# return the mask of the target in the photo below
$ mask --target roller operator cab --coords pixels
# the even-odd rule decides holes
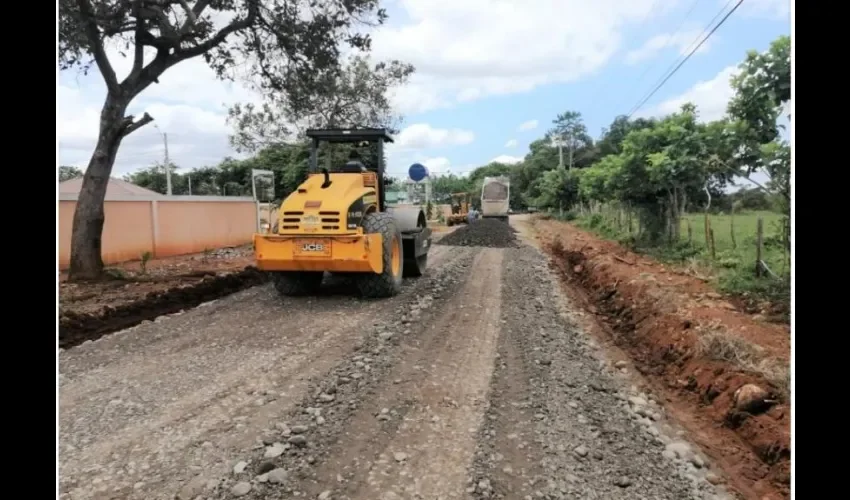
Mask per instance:
[[[388,181],[385,177],[383,158],[383,144],[392,140],[384,129],[311,129],[306,132],[311,144],[308,178],[282,202],[277,219],[270,233],[254,234],[254,248],[257,268],[271,273],[276,288],[282,295],[304,295],[316,292],[320,286],[325,272],[344,273],[351,277],[362,295],[368,297],[390,297],[400,292],[403,276],[418,277],[424,273],[431,244],[431,233],[423,210],[418,207],[387,207],[385,194]],[[338,144],[348,144],[350,154],[347,161],[325,151],[326,167],[319,168],[319,151],[322,144],[344,149]],[[364,147],[369,151],[364,155],[359,153]]]

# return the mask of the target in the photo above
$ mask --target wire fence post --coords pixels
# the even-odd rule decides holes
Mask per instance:
[[[715,238],[713,228],[709,228],[710,242],[710,251],[712,260],[716,260],[716,253]]]
[[[737,245],[735,236],[734,217],[734,212],[730,213],[730,230],[731,242],[733,250],[737,249]]]
[[[763,220],[760,216],[757,221],[756,249],[756,254],[755,273],[757,277],[762,277],[763,271],[761,263],[763,259]]]

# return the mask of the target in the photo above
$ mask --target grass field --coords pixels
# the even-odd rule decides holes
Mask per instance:
[[[754,268],[757,252],[757,227],[759,218],[763,219],[763,259],[770,269],[778,275],[785,275],[789,270],[789,261],[782,242],[782,215],[772,212],[752,212],[732,215],[711,215],[710,226],[714,233],[716,256],[714,262],[722,268],[733,269],[742,272]],[[705,240],[705,219],[703,214],[688,214],[682,221],[682,234],[686,237],[688,224],[690,223],[694,246],[702,248],[706,258],[710,257]]]
[[[692,268],[694,272],[715,282],[718,288],[724,291],[757,299],[765,298],[780,305],[790,305],[790,290],[789,286],[790,260],[782,240],[782,217],[779,213],[763,211],[710,216],[710,226],[714,232],[715,254],[713,259],[706,243],[704,214],[689,214],[681,219],[681,240],[679,244],[660,248],[635,248],[640,251],[666,261],[677,261]],[[616,239],[624,242],[630,239],[624,223],[617,224],[615,212],[580,218],[576,222],[581,226],[609,239]],[[780,278],[757,277],[755,271],[757,248],[757,226],[759,217],[763,220],[763,259],[772,272]],[[688,244],[689,225],[692,240]]]

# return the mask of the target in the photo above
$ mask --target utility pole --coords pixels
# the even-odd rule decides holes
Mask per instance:
[[[170,196],[172,195],[171,168],[168,149],[167,134],[164,132],[155,124],[155,128],[161,133],[163,139],[164,147],[164,166],[166,175],[167,191],[167,195]]]
[[[189,175],[187,175],[188,187],[188,193],[190,197],[192,195],[191,176]]]
[[[563,144],[561,139],[559,137],[558,141],[559,161],[559,168],[563,168],[564,164],[563,153]]]
[[[552,145],[556,145],[558,147],[559,161],[558,167],[562,169],[564,165],[563,152],[563,139],[559,133],[551,138]]]

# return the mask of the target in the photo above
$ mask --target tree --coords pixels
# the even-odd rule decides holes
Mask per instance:
[[[728,113],[731,119],[729,127],[735,141],[735,154],[729,167],[758,187],[783,198],[783,213],[790,218],[790,179],[790,146],[780,139],[780,126],[777,122],[791,97],[791,42],[789,36],[781,36],[764,52],[749,51],[746,59],[739,67],[741,71],[731,81],[735,93],[728,106]],[[757,170],[771,179],[766,185],[757,182],[750,177]]]
[[[600,157],[613,154],[619,154],[622,150],[621,146],[628,133],[633,130],[637,130],[653,127],[656,120],[640,118],[630,121],[627,116],[623,115],[617,117],[607,129],[603,131],[603,136],[596,144]]]
[[[534,201],[537,207],[569,208],[578,201],[578,177],[575,170],[568,171],[564,168],[555,168],[544,173],[539,182],[540,196]]]
[[[754,172],[765,168],[765,164],[761,155],[762,145],[778,140],[780,136],[780,127],[777,123],[786,103],[790,100],[790,71],[791,67],[790,46],[790,38],[785,35],[776,39],[764,53],[749,51],[746,59],[739,67],[740,71],[731,81],[734,94],[728,105],[727,111],[730,118],[730,129],[736,140],[736,149],[735,166],[741,170],[740,174],[747,178]]]
[[[60,166],[58,170],[58,181],[61,182],[72,179],[76,178],[83,177],[83,172],[79,168],[72,166]]]
[[[162,194],[167,194],[167,175],[163,164],[158,162],[151,166],[138,170],[124,176],[124,180],[131,183]],[[188,195],[188,179],[176,171],[180,168],[172,163],[170,164],[171,172],[172,194],[177,195]]]
[[[789,36],[781,36],[771,44],[767,50],[761,53],[754,51],[748,52],[746,60],[739,66],[740,72],[730,81],[735,93],[728,105],[728,112],[731,117],[746,122],[748,126],[749,137],[759,144],[771,142],[779,136],[777,121],[781,114],[785,105],[791,98],[791,42]]]
[[[585,197],[599,201],[616,201],[625,203],[639,210],[645,237],[650,243],[657,243],[666,232],[671,240],[678,237],[679,218],[684,211],[688,201],[701,192],[712,175],[710,167],[710,153],[706,148],[705,127],[697,122],[696,108],[691,104],[684,104],[679,113],[672,114],[649,127],[636,128],[629,132],[618,147],[622,151],[615,155],[608,155],[592,167],[581,172],[579,176],[579,192]]]
[[[471,191],[473,185],[469,177],[462,177],[452,174],[440,175],[432,178],[432,197],[439,203],[448,203],[450,199],[450,195],[456,193],[462,193]]]
[[[273,93],[267,96],[262,106],[236,104],[229,109],[229,120],[236,130],[230,141],[239,151],[254,151],[262,147],[281,142],[294,135],[290,125],[294,123],[304,127],[323,128],[369,127],[388,128],[392,134],[396,132],[401,119],[393,111],[389,98],[390,90],[405,83],[414,70],[413,66],[398,61],[382,62],[372,66],[368,58],[354,55],[342,68],[331,68],[314,82],[315,90],[296,106],[290,96]]]
[[[564,141],[568,149],[569,158],[566,163],[571,169],[573,165],[574,156],[579,148],[591,146],[593,142],[591,137],[588,134],[580,112],[574,111],[569,111],[559,114],[554,121],[554,128],[551,133]]]
[[[290,110],[297,115],[301,110],[310,108],[311,98],[324,75],[333,74],[339,66],[340,45],[346,44],[361,51],[370,49],[370,38],[351,28],[361,23],[382,24],[386,18],[385,10],[378,8],[378,0],[327,0],[323,2],[287,0],[59,0],[59,65],[62,70],[76,68],[87,71],[94,65],[98,69],[107,89],[101,113],[98,139],[84,176],[73,222],[69,276],[71,280],[97,278],[102,274],[101,239],[104,221],[103,201],[115,158],[123,139],[154,119],[147,113],[137,119],[127,113],[128,107],[139,94],[156,82],[169,68],[189,59],[202,57],[220,78],[233,78],[230,70],[238,60],[247,61],[258,80],[258,89],[288,96]],[[107,53],[112,48],[132,54],[132,66],[127,76],[120,82]],[[233,18],[218,29],[214,19]]]

